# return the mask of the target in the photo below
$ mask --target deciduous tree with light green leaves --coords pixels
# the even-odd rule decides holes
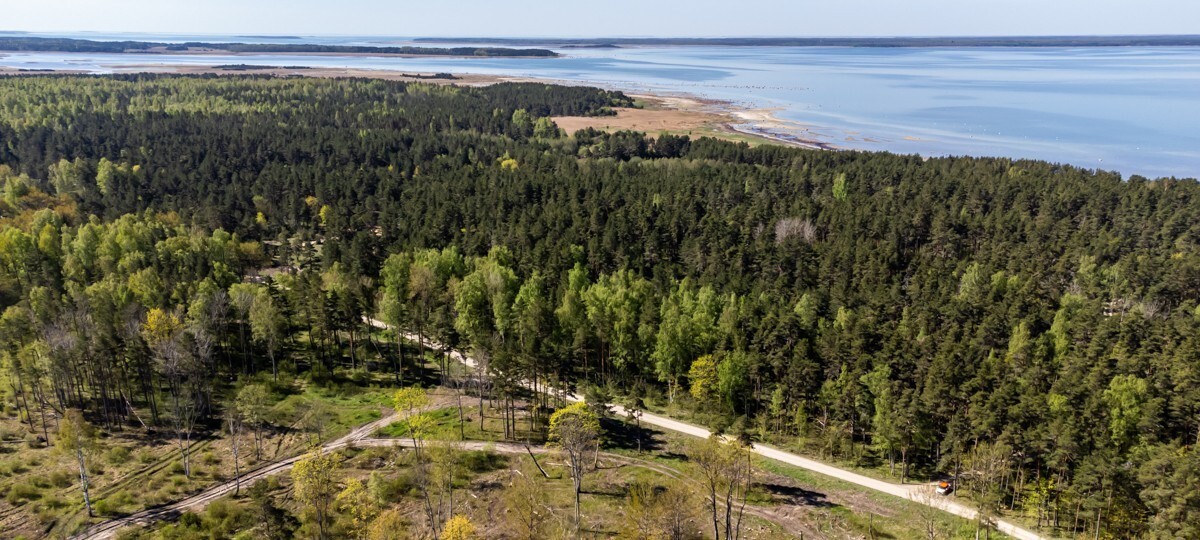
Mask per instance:
[[[94,428],[83,417],[82,413],[78,410],[73,409],[68,411],[59,422],[59,431],[56,446],[60,451],[73,457],[77,464],[85,506],[89,516],[94,515],[90,497],[89,474],[87,468],[87,458],[93,451],[96,439]]]
[[[284,337],[286,321],[270,292],[265,287],[260,287],[255,291],[255,295],[249,311],[249,319],[254,339],[266,348],[272,367],[272,375],[274,380],[278,381],[278,370],[276,360],[276,354]]]
[[[595,455],[599,450],[600,425],[598,416],[583,402],[577,402],[556,411],[551,415],[549,425],[549,442],[561,450],[566,461],[573,484],[575,505],[575,525],[577,532],[580,527],[580,497],[582,489],[582,482],[590,460],[594,460]]]
[[[317,528],[318,537],[323,540],[329,537],[329,525],[330,511],[339,492],[338,485],[338,470],[341,460],[337,453],[317,451],[306,456],[297,461],[290,472],[293,481],[295,497],[305,510],[312,512]]]
[[[408,253],[398,253],[388,257],[381,270],[382,281],[380,290],[379,311],[380,318],[395,332],[396,344],[396,384],[403,384],[403,355],[404,329],[411,320],[409,303],[410,285],[413,280],[413,256]]]
[[[717,340],[718,299],[711,287],[694,288],[689,279],[683,279],[663,301],[660,308],[660,318],[652,356],[655,362],[655,370],[660,380],[667,383],[669,396],[673,400],[679,383],[696,359],[712,350]]]
[[[372,492],[368,490],[362,481],[358,479],[351,479],[346,482],[344,489],[336,496],[335,503],[338,508],[349,520],[349,529],[356,538],[363,538],[367,536],[368,528],[379,512],[379,503]]]

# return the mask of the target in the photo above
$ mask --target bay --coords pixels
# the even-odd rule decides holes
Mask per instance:
[[[12,53],[0,53],[0,66],[22,69],[66,69],[105,73],[144,69],[151,66],[243,64],[303,66],[434,72],[440,71],[543,78],[631,91],[689,95],[731,102],[741,107],[768,108],[783,123],[771,123],[772,130],[846,149],[877,150],[933,156],[964,155],[1038,159],[1118,172],[1125,175],[1197,177],[1200,170],[1200,47],[992,48],[894,48],[665,46],[558,50],[563,58],[409,58],[360,56]],[[331,36],[287,38],[121,34],[59,34],[63,37],[167,41],[224,41],[377,45],[413,44],[404,38]]]

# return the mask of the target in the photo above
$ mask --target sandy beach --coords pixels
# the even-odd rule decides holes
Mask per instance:
[[[780,144],[815,149],[833,149],[831,145],[805,135],[811,131],[801,124],[785,121],[774,116],[777,109],[744,108],[733,103],[684,95],[635,94],[629,96],[636,99],[641,108],[618,108],[616,116],[594,117],[553,117],[557,125],[569,133],[589,127],[604,131],[640,130],[651,136],[663,133],[696,137],[710,137],[752,144]]]

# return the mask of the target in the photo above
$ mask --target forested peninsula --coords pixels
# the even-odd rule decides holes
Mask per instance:
[[[64,38],[27,37],[23,36],[11,37],[0,36],[0,51],[59,52],[82,53],[174,53],[185,52],[271,54],[314,54],[436,56],[473,57],[557,57],[555,52],[545,49],[520,49],[496,47],[421,47],[409,46],[391,47],[305,44],[301,43],[274,44],[270,43],[216,43],[200,42],[166,43],[139,41],[104,41]]]
[[[424,43],[471,43],[525,46],[590,47],[637,46],[703,46],[828,47],[1084,47],[1179,46],[1200,46],[1200,35],[1138,35],[1086,36],[998,36],[990,37],[968,36],[922,37],[778,37],[644,38],[491,38],[451,37],[419,38],[414,41]]]
[[[1132,177],[1038,161],[815,150],[626,132],[562,132],[549,117],[605,114],[633,102],[621,92],[528,83],[469,88],[365,79],[288,79],[253,76],[118,75],[0,77],[0,362],[4,411],[21,429],[4,437],[15,455],[59,439],[59,418],[72,409],[113,439],[151,431],[181,448],[225,431],[227,412],[245,387],[257,388],[253,403],[278,402],[295,421],[256,419],[246,425],[280,434],[324,429],[294,404],[296,388],[347,387],[374,374],[408,385],[423,372],[400,331],[377,341],[370,318],[480,359],[496,421],[515,438],[523,382],[599,395],[636,407],[674,410],[747,443],[765,443],[906,478],[955,478],[962,500],[1060,536],[1185,538],[1200,535],[1200,189],[1195,180]],[[30,508],[38,527],[62,526],[62,507],[8,464],[0,473],[8,507]],[[529,429],[549,416],[532,407]]]

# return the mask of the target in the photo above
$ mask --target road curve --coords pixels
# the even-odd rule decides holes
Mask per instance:
[[[933,507],[972,521],[978,517],[978,512],[974,509],[949,499],[937,499],[930,501],[918,496],[919,490],[925,485],[908,485],[896,484],[872,478],[766,445],[755,443],[752,450],[763,457],[802,468],[876,491]],[[712,432],[704,428],[659,415],[643,412],[641,422],[699,438],[709,438]],[[1005,520],[996,520],[995,525],[997,530],[1017,540],[1044,540],[1044,536]],[[476,360],[457,351],[450,350],[451,358],[472,368],[479,368]],[[417,334],[403,333],[404,338],[414,342],[423,343],[433,349],[446,349],[440,344],[428,339],[418,340]],[[390,329],[386,323],[372,318],[363,318],[369,325],[381,329]],[[621,416],[627,415],[625,409],[619,405],[609,404],[610,410]],[[573,401],[582,401],[581,397],[570,393],[566,398]]]

